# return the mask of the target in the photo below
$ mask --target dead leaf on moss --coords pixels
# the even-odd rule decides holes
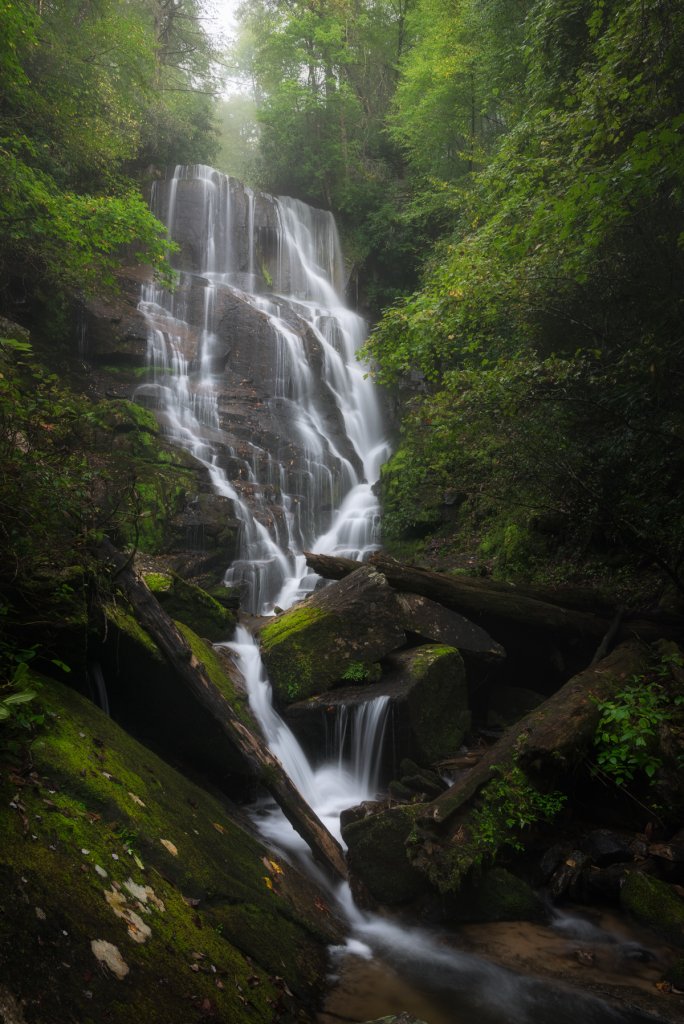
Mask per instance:
[[[139,806],[145,808],[145,803],[135,794],[129,791],[128,795],[133,801],[135,803]]]
[[[105,966],[121,981],[128,973],[130,969],[123,959],[120,952],[116,946],[105,940],[91,940],[91,948],[93,953],[97,960]]]
[[[160,839],[160,841],[165,848],[174,856],[178,856],[178,851],[176,846],[170,841],[166,839]]]
[[[221,834],[225,834],[226,830],[221,824],[216,822],[212,822],[213,827]]]

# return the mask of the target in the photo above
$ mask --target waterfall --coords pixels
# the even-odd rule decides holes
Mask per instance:
[[[263,614],[288,605],[312,590],[317,579],[308,572],[302,552],[307,549],[362,559],[379,546],[379,508],[372,489],[388,451],[377,393],[354,356],[366,334],[365,322],[345,306],[341,297],[343,259],[333,216],[299,201],[252,192],[238,182],[202,164],[177,167],[169,179],[153,186],[152,208],[181,250],[173,258],[179,273],[178,287],[172,294],[153,284],[144,285],[139,306],[148,323],[148,380],[138,388],[137,399],[155,408],[166,433],[195,456],[209,471],[215,490],[231,500],[240,525],[239,550],[226,575],[226,583],[243,585],[245,609]]]

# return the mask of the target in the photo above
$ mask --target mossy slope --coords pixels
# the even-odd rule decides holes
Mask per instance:
[[[23,1000],[26,1022],[38,1024],[128,1024],[132,1019],[161,1024],[182,1024],[204,1018],[226,1021],[283,1022],[299,1019],[316,994],[325,966],[324,944],[339,937],[338,927],[318,894],[292,867],[275,864],[275,857],[234,821],[230,807],[192,784],[128,736],[80,695],[46,679],[40,692],[49,723],[31,747],[30,771],[20,772],[2,763],[0,867],[2,913],[0,917],[0,981],[16,1000]],[[91,943],[100,940],[115,945],[128,970],[121,979],[95,957]]]

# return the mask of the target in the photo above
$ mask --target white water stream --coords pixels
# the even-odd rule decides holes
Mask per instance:
[[[343,266],[333,217],[294,200],[259,196],[206,166],[177,167],[170,181],[153,194],[153,208],[175,238],[183,201],[194,202],[191,229],[195,262],[183,272],[175,295],[150,284],[144,287],[140,307],[148,320],[150,380],[140,388],[140,399],[156,406],[167,433],[206,467],[216,492],[231,500],[241,525],[238,557],[226,573],[226,583],[243,583],[246,609],[263,614],[288,606],[313,588],[317,579],[306,571],[304,549],[363,558],[378,547],[379,510],[372,489],[387,451],[377,395],[354,356],[365,335],[365,325],[340,299]],[[599,1024],[624,1024],[625,1018],[602,1005],[522,978],[454,948],[428,932],[357,909],[346,886],[334,894],[351,931],[346,947],[337,952],[360,963],[377,956],[396,981],[395,990],[372,1016],[423,1007],[410,1005],[414,992],[427,992],[428,1024],[569,1024],[580,1019]],[[271,748],[309,804],[338,839],[340,811],[376,795],[383,732],[387,719],[387,700],[370,703],[339,717],[336,750],[328,763],[312,767],[291,731],[274,711],[258,648],[250,634],[241,627],[229,645],[247,682],[251,707]],[[300,446],[297,465],[249,439],[226,460],[230,413],[220,409],[214,359],[221,346],[219,310],[227,295],[249,305],[265,324],[272,351],[273,408],[285,412]],[[307,847],[275,806],[266,802],[254,811],[258,827],[272,843],[311,863]],[[313,337],[323,356],[313,366],[304,336]],[[331,400],[346,437],[330,427]],[[265,495],[279,502],[279,515],[272,516]],[[265,243],[275,232],[266,270]],[[201,324],[189,322],[200,306]],[[239,467],[229,479],[225,465]]]
[[[258,196],[226,176],[204,165],[178,166],[169,182],[154,185],[152,209],[167,225],[170,237],[191,246],[192,269],[181,272],[179,287],[173,295],[153,284],[144,285],[140,306],[148,321],[148,356],[151,379],[139,388],[139,398],[157,406],[166,431],[208,468],[216,491],[231,500],[241,525],[238,556],[226,574],[226,582],[245,585],[243,608],[266,615],[276,606],[286,608],[316,585],[302,554],[305,549],[362,559],[379,546],[379,508],[372,489],[388,451],[377,392],[355,356],[366,335],[366,322],[344,305],[340,290],[345,272],[333,215],[285,197]],[[249,439],[229,455],[239,471],[228,480],[224,466],[232,413],[219,411],[215,358],[222,348],[222,305],[228,296],[252,307],[273,385],[273,393],[266,398],[270,411],[287,424],[298,453],[280,453],[277,438],[271,451]]]

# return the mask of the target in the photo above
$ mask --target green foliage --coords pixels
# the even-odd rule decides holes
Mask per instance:
[[[520,851],[524,848],[520,838],[521,831],[538,823],[550,821],[560,813],[567,799],[566,795],[558,791],[543,792],[533,786],[518,764],[514,763],[510,768],[497,767],[497,776],[482,789],[480,796],[482,801],[470,817],[472,842],[477,850],[480,858],[493,855],[505,847]]]
[[[361,662],[351,661],[341,676],[341,680],[357,683],[361,683],[367,681],[369,674],[369,667]]]
[[[597,767],[620,787],[644,775],[652,786],[665,765],[658,738],[664,726],[671,724],[678,708],[684,705],[684,694],[670,695],[664,684],[669,674],[670,667],[682,668],[683,661],[676,655],[661,661],[650,675],[633,676],[629,683],[610,700],[599,702],[600,719],[594,737]]]
[[[512,62],[506,121],[478,169],[454,181],[455,229],[430,255],[421,290],[386,310],[365,351],[380,382],[412,388],[414,397],[403,420],[401,446],[383,476],[389,538],[444,521],[444,495],[455,491],[462,494],[456,527],[465,534],[479,533],[509,570],[541,557],[578,559],[613,552],[628,560],[647,559],[683,588],[682,469],[683,397],[679,377],[670,371],[681,359],[680,315],[684,296],[684,153],[682,146],[684,75],[676,50],[684,34],[684,14],[680,5],[540,2],[519,7]],[[502,535],[512,526],[522,542],[512,563]],[[486,49],[469,55],[480,73],[489,59]],[[396,132],[413,115],[398,107]],[[554,529],[534,537],[538,524],[553,521]],[[420,45],[438,47],[439,37],[428,33]],[[397,96],[410,95],[411,78],[406,77]]]
[[[28,294],[43,302],[76,291],[91,293],[114,287],[116,268],[123,253],[151,263],[164,276],[168,247],[165,230],[149,212],[135,181],[129,178],[154,161],[173,162],[210,157],[215,142],[211,123],[212,53],[197,16],[195,0],[159,7],[147,1],[104,0],[85,6],[74,0],[58,4],[3,3],[3,37],[0,47],[0,221],[4,243],[0,263],[0,304],[9,309]]]

